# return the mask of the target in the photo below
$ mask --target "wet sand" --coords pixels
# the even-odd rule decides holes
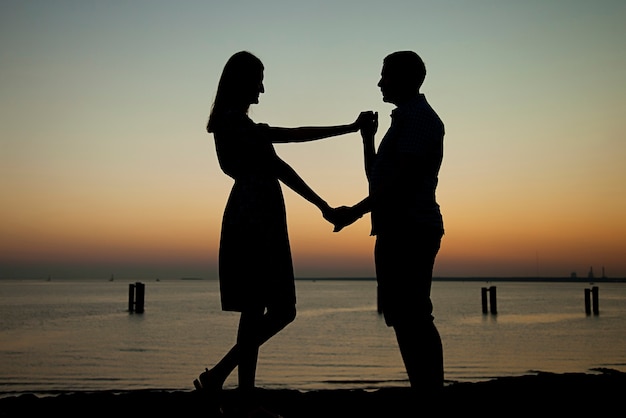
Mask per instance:
[[[500,378],[478,383],[449,383],[444,390],[443,399],[428,407],[428,411],[418,411],[419,400],[406,388],[385,388],[372,391],[343,389],[307,391],[258,389],[258,395],[264,406],[286,418],[385,417],[450,416],[476,414],[480,416],[520,416],[525,413],[540,416],[561,416],[588,413],[595,417],[621,415],[626,411],[626,373],[608,369],[592,373],[568,373],[562,374],[544,373],[530,374],[525,376]],[[66,417],[117,416],[139,417],[188,416],[210,418],[222,416],[215,405],[201,393],[194,391],[133,390],[129,391],[71,392],[62,393],[51,396],[36,396],[32,394],[22,394],[0,398],[0,417],[62,416]],[[222,394],[221,404],[227,411],[236,405],[236,390],[225,390]]]

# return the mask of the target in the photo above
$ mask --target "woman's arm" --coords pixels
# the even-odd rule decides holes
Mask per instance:
[[[273,143],[305,142],[337,136],[349,133],[357,132],[366,119],[371,119],[373,112],[369,111],[360,114],[356,121],[350,124],[331,126],[314,126],[290,128],[278,127],[270,127],[270,138]]]
[[[270,134],[271,142],[276,143],[292,143],[312,141],[355,132],[359,129],[358,128],[355,123],[347,125],[330,126],[322,127],[308,127],[286,128],[274,127],[270,128]]]
[[[302,197],[316,206],[321,211],[324,218],[327,218],[331,213],[333,209],[329,206],[327,202],[323,199],[314,191],[306,183],[295,171],[294,169],[281,159],[277,157],[276,162],[276,171],[278,179]]]

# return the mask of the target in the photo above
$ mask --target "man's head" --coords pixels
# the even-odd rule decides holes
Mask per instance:
[[[383,62],[383,67],[381,73],[381,78],[378,84],[383,95],[383,101],[395,104],[398,104],[418,94],[426,75],[426,69],[424,63],[417,53],[411,51],[397,51],[386,56]]]

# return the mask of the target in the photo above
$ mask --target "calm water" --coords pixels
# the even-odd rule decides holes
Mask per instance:
[[[193,389],[192,381],[203,369],[215,363],[234,342],[239,315],[220,311],[218,281],[172,280],[145,282],[145,312],[141,314],[127,312],[129,282],[118,282],[84,281],[0,281],[0,395],[17,392],[48,393],[67,390]],[[519,375],[534,371],[584,372],[603,367],[626,371],[626,283],[599,283],[599,315],[586,315],[583,290],[592,286],[586,283],[463,282],[434,282],[433,289],[436,321],[443,339],[446,381],[479,381],[501,376]],[[295,322],[261,348],[257,384],[262,387],[306,390],[344,388],[375,388],[408,385],[393,333],[376,310],[376,283],[372,281],[301,281],[297,282],[299,312]],[[482,314],[481,287],[496,286],[498,315]],[[237,384],[235,372],[225,387],[233,387]]]

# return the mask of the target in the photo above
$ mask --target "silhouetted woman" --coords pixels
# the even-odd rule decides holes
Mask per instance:
[[[223,172],[235,180],[223,214],[219,253],[219,279],[222,310],[240,312],[236,344],[213,368],[205,370],[194,383],[197,389],[217,394],[232,371],[238,366],[238,389],[244,406],[243,415],[250,414],[258,407],[253,398],[259,347],[296,318],[296,301],[293,266],[287,228],[285,206],[279,180],[320,209],[325,219],[332,220],[335,212],[320,196],[313,191],[293,169],[276,154],[272,143],[305,142],[358,131],[361,116],[353,123],[341,126],[280,128],[254,122],[248,115],[249,105],[258,103],[260,93],[264,92],[264,66],[257,57],[244,50],[233,55],[227,62],[222,73],[206,130],[213,134],[219,163]]]

